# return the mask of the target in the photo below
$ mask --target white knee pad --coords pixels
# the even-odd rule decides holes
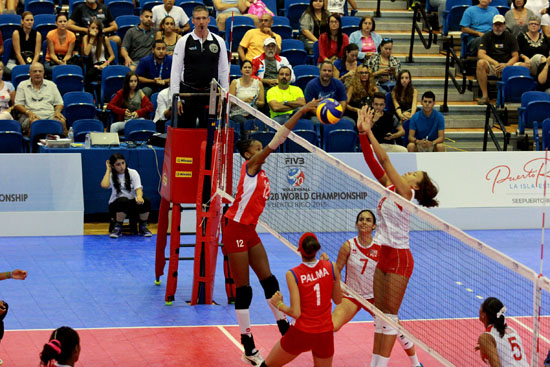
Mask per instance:
[[[384,327],[383,334],[386,335],[397,335],[397,330],[395,329],[387,323],[384,323]],[[385,314],[385,316],[389,318],[393,321],[397,323],[398,321],[398,317],[397,315],[389,314]]]
[[[374,316],[374,327],[375,333],[380,334],[382,334],[384,329],[385,322],[377,317],[378,316]]]
[[[401,344],[404,350],[407,350],[413,347],[414,345],[415,344],[404,335],[405,334],[399,333],[398,337],[397,338]]]

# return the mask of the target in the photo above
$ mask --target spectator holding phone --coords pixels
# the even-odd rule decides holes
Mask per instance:
[[[18,269],[14,270],[0,273],[0,280],[13,279],[24,280],[27,276],[27,271]],[[0,299],[0,342],[4,335],[4,323],[3,321],[8,311],[8,304],[4,301]],[[0,364],[2,364],[2,360],[0,360]]]
[[[401,70],[401,63],[396,57],[392,56],[393,42],[392,38],[384,38],[378,47],[378,53],[369,58],[365,65],[374,73],[375,80],[378,87],[381,92],[389,92],[395,86],[396,80],[396,76]]]

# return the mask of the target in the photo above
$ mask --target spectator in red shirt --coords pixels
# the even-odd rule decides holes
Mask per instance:
[[[340,15],[332,14],[329,18],[329,23],[328,21],[329,28],[328,32],[322,33],[319,37],[319,58],[316,62],[320,63],[328,59],[333,61],[339,58],[343,58],[344,49],[349,43],[349,39],[347,35],[342,32],[341,21]]]

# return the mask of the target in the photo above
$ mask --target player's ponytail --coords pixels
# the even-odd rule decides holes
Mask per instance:
[[[72,358],[72,362],[76,361],[80,352],[80,341],[78,333],[74,329],[64,326],[53,331],[50,337],[49,342],[45,344],[41,353],[40,354],[41,366],[54,366],[53,362],[54,360],[62,364],[67,364]]]
[[[415,192],[415,197],[420,205],[427,207],[435,207],[439,205],[439,202],[435,198],[438,193],[438,189],[429,176],[427,172],[423,171],[422,170],[424,177],[421,182],[418,184],[419,188]]]
[[[505,330],[507,326],[504,314],[507,310],[500,300],[494,297],[488,297],[483,303],[481,307],[483,312],[486,314],[487,318],[488,324],[493,325],[497,330],[501,338],[504,336]]]

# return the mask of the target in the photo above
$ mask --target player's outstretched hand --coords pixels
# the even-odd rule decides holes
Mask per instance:
[[[279,290],[271,297],[270,301],[273,306],[277,307],[278,303],[283,301],[283,297]]]
[[[374,110],[366,105],[361,109],[357,122],[357,126],[359,133],[364,134],[368,133],[371,129],[373,120],[374,112]]]
[[[17,269],[12,272],[12,278],[15,279],[24,280],[27,276],[27,271],[21,270],[19,269]]]
[[[321,99],[314,99],[309,102],[305,104],[302,108],[304,113],[311,112],[315,112],[316,109]]]
[[[320,256],[320,260],[324,260],[329,261],[329,256],[325,253],[327,252],[323,252]]]

